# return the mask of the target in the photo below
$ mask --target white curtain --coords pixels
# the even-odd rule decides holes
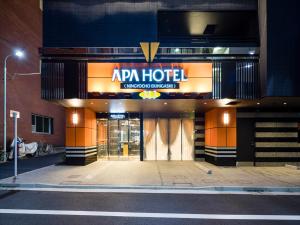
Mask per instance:
[[[157,136],[156,134],[157,140],[157,146],[156,150],[157,152],[157,160],[168,160],[168,119],[158,119],[157,125],[156,128]]]
[[[144,119],[144,159],[147,160],[194,160],[194,121],[191,119],[152,119]],[[170,155],[168,158],[168,146],[170,150]]]
[[[191,119],[183,119],[182,122],[182,160],[193,160],[194,158],[194,121]]]
[[[170,119],[169,122],[169,140],[170,156],[170,160],[181,160],[181,119]]]
[[[156,160],[156,120],[154,119],[144,119],[144,159],[147,160]]]

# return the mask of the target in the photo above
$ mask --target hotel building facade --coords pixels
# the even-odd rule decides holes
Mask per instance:
[[[287,1],[286,5],[277,0],[219,0],[215,1],[197,0],[176,1],[172,0],[115,1],[101,0],[72,1],[56,0],[43,0],[43,45],[40,50],[41,62],[41,78],[42,98],[60,104],[66,108],[66,123],[65,130],[66,160],[68,164],[83,165],[99,160],[204,160],[219,166],[266,165],[283,165],[287,163],[296,163],[300,161],[299,124],[299,75],[297,71],[299,26],[294,24],[297,19],[297,1]]]

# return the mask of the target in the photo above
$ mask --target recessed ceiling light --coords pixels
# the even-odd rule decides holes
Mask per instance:
[[[92,105],[95,103],[91,102],[89,103]]]
[[[165,102],[164,101],[164,105],[167,105],[169,103]]]
[[[205,102],[202,104],[206,105],[208,103]]]
[[[284,105],[287,105],[287,102],[283,102]]]
[[[260,105],[260,102],[255,103],[258,105]]]
[[[109,103],[105,102],[105,106],[106,105]]]

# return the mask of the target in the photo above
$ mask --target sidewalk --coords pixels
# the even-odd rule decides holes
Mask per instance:
[[[146,161],[142,162],[138,161],[98,161],[89,165],[85,166],[52,165],[32,171],[21,174],[15,181],[12,177],[0,180],[0,185],[7,184],[42,184],[67,186],[70,185],[86,185],[123,186],[164,187],[184,188],[209,187],[281,187],[300,187],[300,171],[286,167],[219,167],[203,162],[194,162],[188,161],[182,162],[170,161],[172,162],[162,161]],[[211,170],[211,174],[207,173]]]

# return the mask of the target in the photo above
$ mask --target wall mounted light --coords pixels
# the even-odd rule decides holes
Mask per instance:
[[[229,115],[226,111],[223,115],[223,122],[226,126],[227,125],[229,124]]]
[[[73,125],[77,125],[79,120],[78,114],[77,113],[73,113],[72,116],[72,121]]]

